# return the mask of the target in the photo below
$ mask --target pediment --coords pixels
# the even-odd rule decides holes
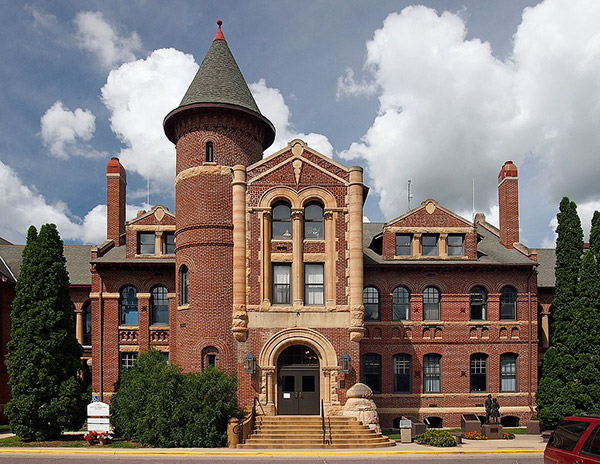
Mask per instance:
[[[429,199],[422,202],[420,206],[388,222],[385,226],[387,228],[392,227],[396,228],[400,227],[419,228],[458,228],[473,227],[473,223],[465,219],[453,212],[439,205],[437,201]]]
[[[148,211],[139,211],[137,217],[127,222],[127,226],[138,225],[175,225],[175,214],[171,212],[164,205],[157,205]]]

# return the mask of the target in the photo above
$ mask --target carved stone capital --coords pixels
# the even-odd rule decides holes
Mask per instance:
[[[243,327],[235,327],[235,325],[232,329],[233,334],[235,339],[239,342],[244,342],[247,340],[249,331],[247,328]]]
[[[354,342],[358,342],[362,340],[364,336],[365,332],[365,328],[363,327],[352,327],[354,328],[350,328],[350,340]]]

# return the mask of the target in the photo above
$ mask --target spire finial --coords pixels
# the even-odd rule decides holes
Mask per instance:
[[[221,19],[217,20],[218,30],[218,31],[214,39],[215,40],[226,40],[222,32],[221,27],[223,23],[223,22]]]

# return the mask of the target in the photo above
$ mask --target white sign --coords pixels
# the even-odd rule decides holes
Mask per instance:
[[[109,418],[88,418],[88,424],[109,424],[110,422]]]
[[[291,397],[291,393],[283,393],[283,398],[286,399],[290,399]]]
[[[95,432],[110,432],[110,424],[92,424],[88,423],[88,432],[94,431]]]
[[[110,414],[109,409],[109,405],[105,403],[101,402],[93,402],[87,405],[87,416],[109,416]]]

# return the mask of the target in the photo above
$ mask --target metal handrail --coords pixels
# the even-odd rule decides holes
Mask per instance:
[[[324,412],[324,402],[322,398],[321,403],[321,414],[322,434],[322,444],[325,445],[327,444],[326,434],[326,430]]]
[[[254,397],[252,409],[250,413],[237,424],[233,427],[233,432],[237,434],[239,438],[239,443],[243,444],[250,434],[254,428],[256,420],[256,408],[257,402],[260,407],[264,415],[264,410],[257,397]]]

